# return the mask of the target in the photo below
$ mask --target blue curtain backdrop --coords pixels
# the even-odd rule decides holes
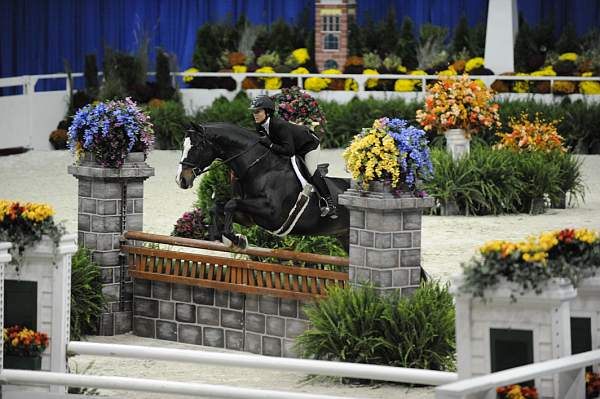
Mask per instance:
[[[177,56],[178,64],[181,69],[189,68],[191,62],[197,29],[206,22],[229,20],[235,21],[243,14],[251,23],[268,25],[280,18],[290,23],[295,23],[306,8],[314,18],[314,0],[0,0],[0,77],[55,73],[64,71],[63,59],[69,60],[73,71],[82,71],[85,54],[96,53],[99,67],[102,61],[104,44],[116,49],[133,52],[137,49],[143,31],[149,34],[151,52],[150,59],[152,71],[155,47],[161,47]],[[357,0],[358,17],[359,23],[365,23],[369,17],[376,21],[386,16],[390,7],[394,7],[399,24],[406,14],[413,19],[417,26],[427,22],[448,27],[450,32],[464,13],[471,25],[486,21],[488,0]],[[557,34],[569,22],[573,23],[580,34],[600,25],[600,0],[519,0],[518,9],[532,26],[541,20],[554,19]],[[38,85],[38,89],[58,87],[51,82]]]

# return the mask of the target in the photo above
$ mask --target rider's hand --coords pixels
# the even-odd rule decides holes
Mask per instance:
[[[260,141],[258,142],[268,148],[271,148],[272,144],[272,142],[268,136],[261,136],[258,141]]]

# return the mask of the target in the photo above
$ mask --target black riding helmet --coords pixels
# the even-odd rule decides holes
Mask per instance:
[[[260,95],[253,99],[251,102],[249,109],[253,111],[261,109],[264,109],[268,115],[272,115],[275,110],[275,105],[269,96],[265,95]]]

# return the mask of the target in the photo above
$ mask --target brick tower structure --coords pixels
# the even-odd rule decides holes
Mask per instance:
[[[315,7],[315,62],[320,71],[328,69],[337,69],[342,70],[348,55],[348,35],[349,19],[356,17],[356,0],[316,0]]]

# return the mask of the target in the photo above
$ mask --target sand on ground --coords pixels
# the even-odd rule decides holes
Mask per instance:
[[[459,273],[461,263],[468,261],[485,241],[496,239],[520,240],[540,232],[568,227],[600,229],[600,156],[583,156],[583,175],[587,189],[584,202],[563,210],[549,209],[545,214],[533,216],[524,214],[477,217],[456,216],[452,217],[424,216],[422,227],[422,265],[430,275],[443,281],[450,281],[452,275]],[[329,380],[305,381],[306,375],[286,372],[171,363],[85,356],[76,356],[69,362],[80,371],[93,361],[89,372],[98,375],[117,375],[269,389],[301,391],[350,397],[391,398],[434,398],[433,388],[408,388],[404,386],[385,384],[368,387],[349,387]],[[0,199],[49,203],[56,211],[55,219],[64,222],[69,232],[77,232],[77,180],[67,173],[67,166],[73,163],[72,155],[65,151],[31,151],[23,154],[0,157]],[[190,210],[196,198],[195,188],[181,191],[174,182],[175,171],[180,155],[180,151],[153,151],[146,162],[155,169],[155,175],[146,181],[144,195],[144,231],[169,235],[176,220],[186,211]],[[90,341],[99,342],[212,350],[216,349],[137,337],[127,334],[113,337],[91,337]],[[321,161],[330,163],[330,175],[346,177],[340,150],[322,150]],[[169,396],[130,392],[118,392],[119,397],[134,398],[168,398]],[[103,389],[102,394],[116,394]]]

